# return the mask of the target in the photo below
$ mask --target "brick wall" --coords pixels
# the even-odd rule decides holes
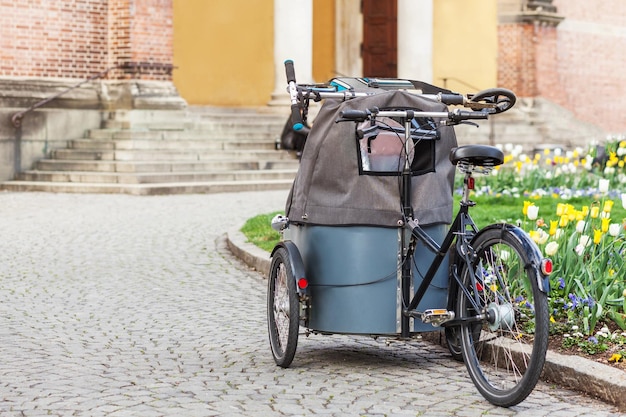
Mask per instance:
[[[71,0],[57,1],[13,0],[0,2],[0,76],[50,77],[81,78],[95,72],[103,70],[106,66],[107,42],[107,9],[106,2],[95,0]]]
[[[131,78],[157,80],[171,80],[172,46],[172,0],[65,0],[61,1],[39,0],[2,0],[0,4],[0,76],[21,77],[41,77],[84,78],[116,65],[123,65],[123,69],[110,72],[109,78]]]
[[[500,24],[498,30],[498,85],[513,90],[519,97],[533,97],[536,93],[535,49],[532,39],[532,26],[528,24]]]
[[[557,64],[558,82],[545,84],[541,92],[542,95],[570,109],[581,119],[597,124],[608,132],[626,133],[626,118],[623,114],[626,104],[626,0],[604,0],[600,2],[580,0],[554,0],[560,14],[564,15],[565,19],[557,29]]]
[[[626,109],[626,19],[626,0],[606,0],[599,2],[584,0],[553,0],[559,14],[565,19],[556,27],[544,23],[504,22],[499,25],[498,84],[511,89],[521,97],[544,97],[572,111],[579,119],[598,125],[608,132],[626,133],[626,118],[616,109]]]

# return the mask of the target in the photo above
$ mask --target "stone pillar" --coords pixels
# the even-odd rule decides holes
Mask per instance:
[[[298,83],[312,83],[312,54],[313,32],[312,17],[313,11],[312,0],[300,0],[296,1],[284,0],[274,0],[274,65],[275,69],[274,90],[269,105],[283,105],[289,103],[286,90],[287,84],[285,73],[284,61],[288,59],[294,61],[296,79]]]
[[[129,109],[182,109],[186,104],[178,94],[172,82],[173,58],[173,7],[172,0],[109,0],[108,5],[108,65],[117,67],[109,73],[108,81],[103,85],[102,96],[105,108],[110,110]]]
[[[363,19],[360,0],[335,0],[335,13],[336,19],[335,30],[336,34],[335,43],[335,68],[338,75],[352,77],[362,76],[363,68],[361,53],[361,44],[363,40]]]
[[[541,95],[542,86],[549,86],[558,83],[556,66],[558,62],[556,52],[556,28],[564,18],[552,4],[552,0],[537,0],[533,1],[521,0],[514,2],[510,0],[505,7],[499,8],[498,21],[498,85],[515,91],[518,97],[529,98]]]
[[[433,73],[433,0],[398,0],[398,17],[397,34],[398,55],[397,59],[398,67],[398,77],[417,80],[432,83]]]

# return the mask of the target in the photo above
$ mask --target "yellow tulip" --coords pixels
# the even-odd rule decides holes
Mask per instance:
[[[601,240],[603,234],[601,230],[594,229],[594,236],[593,241],[595,244],[599,244]]]
[[[560,216],[559,225],[559,227],[563,227],[567,226],[568,222],[569,222],[568,217],[569,216],[565,215],[566,214]]]
[[[605,202],[604,201],[603,212],[608,213],[610,213],[614,202],[613,200],[607,200]]]
[[[602,233],[606,233],[609,229],[610,223],[611,218],[602,218],[601,221],[601,229]]]
[[[591,209],[590,214],[591,218],[598,218],[599,214],[599,210],[600,211],[598,206],[592,206]]]
[[[549,235],[553,236],[556,232],[558,225],[558,221],[554,220],[550,220],[550,222]]]

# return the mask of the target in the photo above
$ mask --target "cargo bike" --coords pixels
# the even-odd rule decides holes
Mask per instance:
[[[478,391],[491,403],[508,408],[524,400],[535,387],[543,367],[548,344],[549,320],[547,296],[552,265],[523,230],[513,224],[497,223],[478,229],[468,212],[476,204],[470,199],[475,174],[488,174],[505,159],[497,147],[482,145],[457,146],[453,125],[490,117],[512,108],[517,97],[507,89],[489,89],[473,95],[463,95],[422,82],[398,79],[336,78],[325,84],[297,84],[292,60],[285,62],[294,130],[306,125],[310,100],[324,101],[307,137],[298,172],[286,203],[285,215],[275,216],[271,225],[281,233],[281,240],[272,251],[267,294],[268,329],[272,354],[277,365],[288,368],[294,358],[301,327],[307,334],[345,334],[408,339],[430,331],[443,331],[450,352],[455,359],[463,361]],[[455,169],[463,175],[462,197],[456,214],[453,218],[453,189]]]

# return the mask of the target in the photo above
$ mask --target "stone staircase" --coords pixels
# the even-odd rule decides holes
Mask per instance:
[[[572,149],[577,146],[585,148],[594,140],[600,142],[607,136],[599,127],[580,121],[569,111],[545,99],[539,98],[535,99],[520,99],[515,107],[507,112],[493,116],[489,121],[478,121],[479,128],[467,125],[459,125],[455,129],[459,145],[472,144],[505,144],[522,145],[525,152],[531,152],[547,148],[559,147],[563,149]]]
[[[38,161],[33,169],[21,173],[17,180],[0,183],[0,189],[11,191],[34,191],[84,193],[119,193],[141,195],[227,192],[289,188],[297,171],[298,161],[294,153],[275,150],[275,142],[282,129],[288,113],[274,112],[251,109],[191,108],[183,114],[172,114],[169,118],[149,123],[133,123],[129,129],[126,122],[112,118],[103,123],[103,128],[87,131],[84,139],[69,140],[67,148],[52,151],[49,158]]]
[[[22,172],[16,180],[0,183],[0,190],[84,193],[121,193],[139,195],[228,192],[257,190],[288,189],[292,183],[298,168],[298,161],[294,153],[275,149],[275,143],[281,132],[289,110],[253,109],[234,109],[191,107],[186,110],[154,114],[146,119],[128,121],[128,116],[116,114],[104,122],[102,128],[87,131],[84,138],[69,140],[67,148],[52,151],[49,158],[38,161],[32,170]],[[543,147],[561,147],[567,149],[577,146],[587,146],[592,139],[601,140],[604,136],[600,129],[578,121],[569,112],[545,100],[537,99],[518,103],[515,108],[488,121],[479,121],[480,128],[464,125],[455,127],[459,145],[472,144],[521,144],[527,152],[537,151]]]

